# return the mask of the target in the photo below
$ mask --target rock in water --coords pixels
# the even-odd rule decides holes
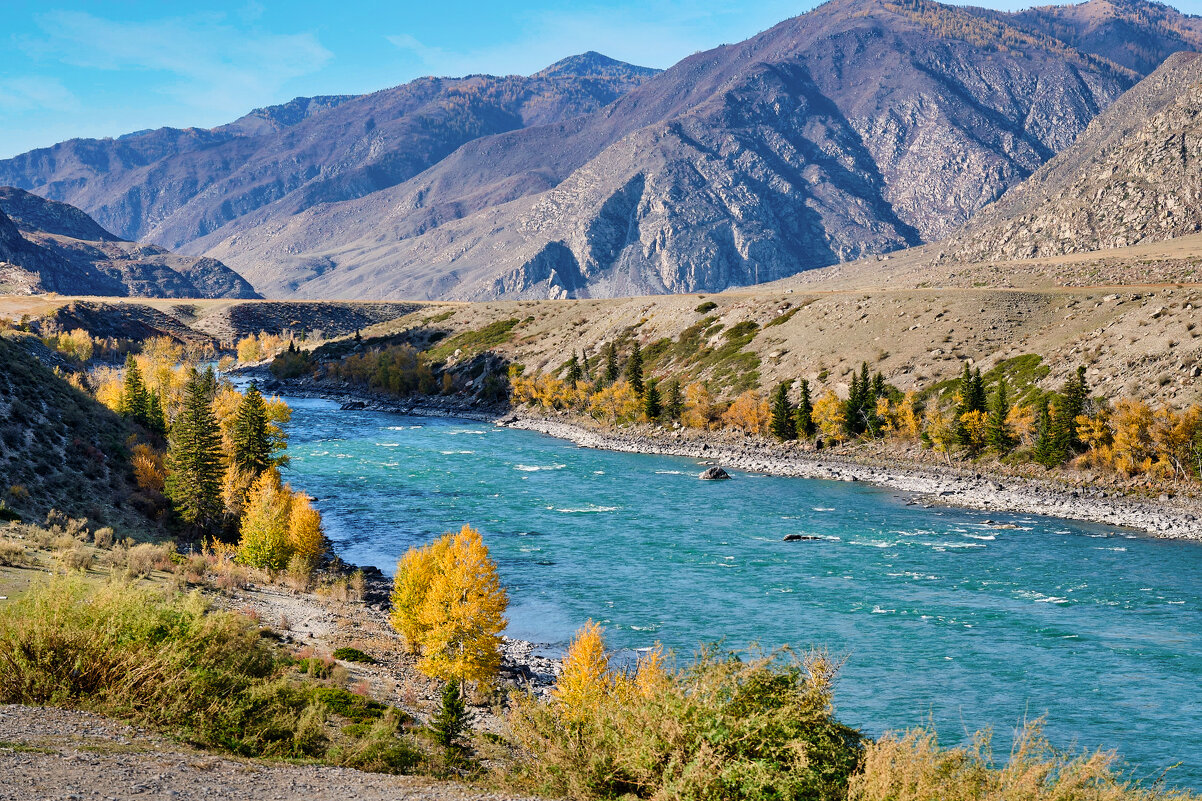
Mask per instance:
[[[722,467],[710,467],[700,474],[699,478],[702,480],[724,480],[732,478]]]
[[[795,534],[787,534],[782,538],[784,542],[807,541],[816,541],[821,539],[821,537],[811,535]]]

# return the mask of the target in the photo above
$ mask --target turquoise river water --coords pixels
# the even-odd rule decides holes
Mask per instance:
[[[771,477],[735,472],[732,482],[700,482],[696,460],[589,450],[542,435],[473,422],[339,409],[329,401],[293,400],[288,481],[315,496],[337,551],[350,562],[375,565],[391,575],[400,553],[468,522],[481,530],[511,595],[508,634],[561,649],[585,619],[601,621],[612,648],[639,649],[660,641],[687,659],[701,643],[821,646],[844,658],[836,700],[840,718],[871,733],[934,722],[945,743],[962,742],[966,732],[991,726],[1002,755],[1017,724],[1047,714],[1047,731],[1058,747],[1116,747],[1140,778],[1179,762],[1168,782],[1202,789],[1202,545],[1153,539],[1108,527],[1052,519],[906,505],[905,496],[862,484]],[[789,532],[822,536],[821,541],[782,542]]]

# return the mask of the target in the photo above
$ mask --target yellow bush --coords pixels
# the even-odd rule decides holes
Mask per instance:
[[[161,493],[164,489],[166,474],[164,455],[146,444],[139,443],[134,445],[131,460],[137,485],[142,489]]]
[[[605,650],[601,628],[590,619],[576,634],[563,660],[562,669],[551,695],[560,715],[569,720],[582,720],[594,714],[613,684],[609,670],[609,657]]]

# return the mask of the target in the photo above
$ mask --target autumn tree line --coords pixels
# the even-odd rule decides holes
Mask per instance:
[[[741,432],[786,441],[803,441],[817,447],[881,439],[920,444],[948,460],[992,455],[1013,462],[1033,462],[1052,469],[1064,465],[1160,480],[1202,480],[1202,407],[1193,406],[1181,411],[1129,397],[1112,402],[1091,396],[1084,367],[1079,367],[1055,392],[1025,386],[1022,399],[1014,396],[1006,362],[990,371],[990,380],[967,362],[953,386],[902,392],[864,364],[851,375],[846,397],[829,388],[819,392],[804,378],[779,383],[767,394],[755,388],[723,401],[702,381],[659,380],[645,375],[640,345],[632,342],[623,364],[614,342],[608,342],[593,363],[575,352],[557,372],[527,375],[521,366],[510,367],[511,400],[515,403],[582,414],[608,426],[644,423]]]
[[[310,574],[327,551],[320,514],[313,506],[311,497],[284,484],[278,468],[287,463],[287,438],[283,428],[292,414],[282,399],[265,399],[253,382],[243,393],[226,380],[219,379],[212,367],[202,370],[186,358],[182,347],[166,337],[146,340],[139,354],[129,354],[123,369],[101,369],[92,374],[96,398],[130,422],[136,432],[131,439],[132,463],[137,485],[150,496],[162,498],[174,523],[192,539],[237,542],[232,553],[238,561],[252,567],[301,574]]]

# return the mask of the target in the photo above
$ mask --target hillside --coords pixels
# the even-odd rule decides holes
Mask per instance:
[[[288,219],[263,210],[186,247],[240,265],[263,291],[305,296],[438,298],[571,297],[720,290],[939,239],[1071,143],[1095,115],[1139,79],[1139,73],[1031,27],[1013,27],[1006,17],[932,3],[836,0],[741,43],[696,54],[638,87],[602,111],[570,121],[475,140],[405,184],[360,199],[308,210]],[[1157,39],[1154,28],[1132,23],[1128,34],[1161,56],[1200,40],[1191,33],[1172,40]]]
[[[472,139],[528,126],[555,122],[603,107],[655,71],[587,54],[560,62],[531,77],[474,75],[461,78],[422,78],[407,84],[361,96],[298,98],[285,105],[256,110],[233,123],[210,130],[165,128],[106,140],[72,140],[0,161],[0,184],[11,184],[79,207],[123,238],[149,241],[174,249],[259,209],[271,206],[273,214],[287,216],[312,206],[361,197],[409,179]]]
[[[1202,57],[1192,52],[1171,56],[1161,68],[1140,83],[1095,120],[1071,148],[1066,149],[1029,179],[982,212],[965,231],[949,239],[943,249],[949,257],[962,261],[1043,257],[1100,250],[1166,239],[1202,231]]]
[[[247,281],[214,258],[176,255],[158,246],[120,240],[79,209],[12,187],[0,187],[0,276],[0,291],[20,293],[57,292],[64,294],[205,298],[218,297],[253,298],[257,295]]]

